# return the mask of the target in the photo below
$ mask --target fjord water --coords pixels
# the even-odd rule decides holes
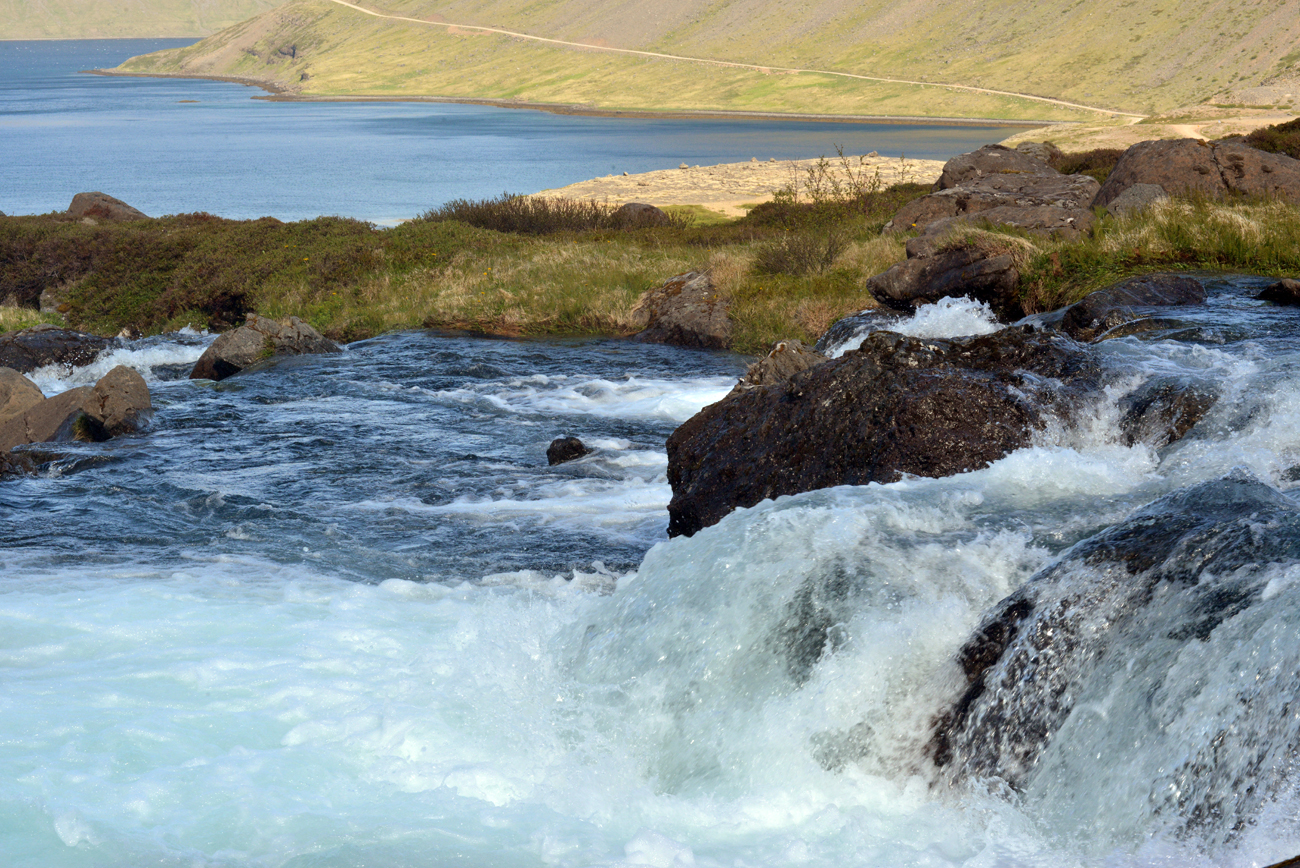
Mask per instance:
[[[666,539],[664,436],[698,408],[725,395],[744,363],[739,357],[617,342],[513,342],[403,333],[354,344],[340,355],[285,359],[215,385],[182,378],[210,336],[182,334],[130,344],[87,370],[38,372],[47,393],[92,380],[114,363],[132,364],[148,378],[158,412],[144,435],[74,448],[42,475],[0,484],[0,851],[11,866],[771,866],[1259,866],[1300,852],[1290,704],[1299,670],[1300,560],[1259,565],[1265,591],[1202,638],[1173,644],[1159,623],[1130,661],[1111,659],[1077,689],[1078,707],[1018,794],[989,779],[952,784],[932,767],[924,743],[933,720],[954,698],[954,655],[988,609],[1073,545],[1166,495],[1229,476],[1248,476],[1290,496],[1300,455],[1300,314],[1252,299],[1262,281],[1209,279],[1210,302],[1162,330],[1097,344],[1110,384],[1106,398],[993,465],[961,476],[822,490],[742,509],[692,538]],[[1211,385],[1220,398],[1208,416],[1174,446],[1122,445],[1118,406],[1126,393],[1171,374]],[[1254,780],[1246,819],[1181,816],[1151,784],[1207,743],[1216,750],[1216,772]],[[824,580],[852,584],[825,651],[794,672],[787,635],[799,589]],[[928,337],[988,332],[992,319],[978,304],[949,302],[892,325]],[[578,435],[596,450],[576,463],[547,468],[545,444],[562,433]],[[867,731],[871,748],[832,762],[834,734]],[[1214,744],[1216,735],[1264,729],[1283,740]],[[1251,534],[1297,533],[1264,523]]]
[[[77,74],[79,70],[114,67],[131,56],[187,43],[183,40],[0,42],[0,211],[15,215],[63,210],[76,192],[100,189],[154,216],[205,211],[235,220],[271,216],[288,221],[335,214],[383,224],[408,219],[455,198],[483,199],[505,193],[532,193],[603,175],[673,168],[679,165],[834,156],[837,144],[848,152],[942,160],[1009,136],[1007,127],[922,124],[853,124],[760,120],[613,119],[464,105],[397,103],[276,103],[253,99],[262,90],[223,82],[107,77]]]

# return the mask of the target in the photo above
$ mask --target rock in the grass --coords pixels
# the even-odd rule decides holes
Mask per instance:
[[[295,316],[277,321],[250,313],[245,325],[222,334],[202,355],[191,372],[190,379],[207,379],[218,381],[238,373],[256,362],[275,356],[342,352],[341,348]]]
[[[1180,139],[1142,142],[1131,146],[1120,159],[1093,201],[1094,207],[1107,207],[1131,187],[1138,184],[1156,185],[1169,195],[1198,194],[1219,198],[1230,194],[1279,198],[1292,202],[1300,202],[1300,162],[1285,155],[1264,152],[1240,143],[1210,143],[1195,139]]]
[[[667,225],[670,221],[669,215],[658,207],[649,204],[629,202],[619,207],[611,216],[611,221],[615,227],[622,229],[632,229]]]
[[[784,382],[797,373],[827,361],[827,357],[806,346],[796,338],[777,342],[768,354],[749,366],[746,373],[732,391],[741,391],[760,386],[773,385]]]
[[[0,452],[7,452],[19,445],[76,440],[100,441],[138,431],[146,422],[152,410],[151,400],[146,384],[136,371],[118,365],[92,386],[78,387],[29,405],[26,409],[0,424]]]
[[[933,193],[904,205],[885,228],[891,232],[926,231],[940,221],[945,230],[956,220],[965,222],[982,221],[1024,229],[1035,233],[1073,238],[1089,229],[1094,219],[1089,207],[1099,188],[1096,180],[1084,175],[1062,175],[1044,162],[1021,152],[996,144],[954,158],[947,163]]]
[[[80,218],[95,218],[113,221],[127,221],[149,219],[147,215],[124,202],[101,192],[83,192],[75,195],[67,211],[68,216]]]
[[[632,340],[704,349],[725,349],[731,345],[731,328],[727,304],[715,291],[709,273],[689,272],[672,277],[660,286],[646,292],[633,308],[633,317],[643,328]]]
[[[1049,165],[1055,160],[1063,156],[1063,152],[1056,146],[1050,142],[1023,142],[1015,146],[1015,150]]]
[[[988,304],[1003,321],[1013,320],[1023,315],[1019,293],[1019,273],[1013,256],[1008,253],[992,253],[973,247],[963,247],[907,260],[866,281],[866,288],[878,302],[892,309],[909,312],[922,304],[933,303],[944,297],[969,297]]]
[[[1011,327],[987,336],[953,340],[919,339],[881,330],[868,335],[859,349],[795,374],[783,383],[737,391],[701,411],[677,429],[667,442],[672,500],[669,506],[669,534],[690,535],[719,521],[735,508],[752,506],[765,499],[838,485],[894,481],[904,473],[936,478],[982,467],[1025,445],[1050,412],[1066,415],[1082,393],[1095,388],[1099,372],[1083,348],[1060,334]]]
[[[1154,203],[1169,198],[1164,188],[1155,184],[1140,183],[1131,185],[1117,196],[1105,207],[1110,214],[1123,215],[1132,211],[1145,209]]]
[[[569,436],[555,439],[549,445],[547,451],[548,466],[553,466],[575,460],[588,454],[592,451],[577,437]]]
[[[1111,287],[1092,293],[1063,310],[1059,328],[1079,341],[1091,341],[1118,326],[1159,313],[1162,308],[1202,304],[1206,299],[1205,287],[1194,278],[1172,274],[1151,274],[1129,278]]]
[[[12,418],[21,414],[37,404],[45,400],[45,396],[37,386],[20,373],[10,368],[0,366],[0,426]]]
[[[113,343],[110,339],[46,324],[41,324],[21,331],[0,335],[0,365],[25,373],[53,364],[77,367],[88,365],[106,348]]]
[[[1293,306],[1300,305],[1300,280],[1287,278],[1276,282],[1265,288],[1256,298],[1281,305]]]

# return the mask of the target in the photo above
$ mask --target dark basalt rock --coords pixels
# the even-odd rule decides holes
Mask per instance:
[[[632,313],[642,325],[642,330],[632,337],[636,341],[667,344],[700,349],[725,349],[731,345],[731,324],[726,303],[714,290],[711,278],[707,273],[689,272],[672,277],[660,286],[650,290],[639,300]]]
[[[828,357],[841,346],[860,334],[878,330],[890,330],[891,326],[903,317],[903,313],[891,308],[868,309],[842,318],[831,325],[813,347],[813,351]]]
[[[1006,253],[990,253],[974,247],[963,247],[907,260],[866,281],[866,288],[877,301],[886,306],[904,312],[912,312],[920,304],[933,303],[945,297],[966,296],[987,304],[1005,321],[1023,317],[1019,294],[1019,272],[1011,255]]]
[[[257,362],[273,356],[333,353],[341,352],[341,348],[295,316],[278,321],[250,313],[245,325],[221,335],[201,356],[190,373],[190,379],[207,379],[218,381],[234,375]]]
[[[1300,280],[1286,278],[1276,282],[1265,288],[1256,298],[1281,305],[1292,306],[1300,305]]]
[[[0,336],[0,367],[6,367],[25,373],[53,364],[77,367],[88,365],[105,349],[114,343],[110,339],[50,325],[39,325],[28,329]]]
[[[784,383],[739,391],[701,411],[676,430],[668,440],[669,478],[674,494],[669,507],[669,535],[690,535],[715,523],[737,507],[753,506],[764,499],[845,484],[894,481],[905,473],[937,478],[979,468],[1025,445],[1049,413],[1068,414],[1071,401],[1094,386],[1099,372],[1079,346],[1063,336],[1026,329],[1006,329],[992,335],[957,340],[917,339],[890,332],[869,334],[860,349],[796,374]]]
[[[1140,442],[1159,448],[1182,439],[1205,415],[1219,398],[1217,392],[1204,384],[1180,378],[1162,378],[1148,382],[1119,401],[1121,413],[1120,428],[1123,433],[1125,445],[1132,446]]]
[[[1093,207],[1107,207],[1131,187],[1138,184],[1156,185],[1170,195],[1196,193],[1215,198],[1233,195],[1281,198],[1293,202],[1300,202],[1300,162],[1285,155],[1268,153],[1239,143],[1209,143],[1194,139],[1144,141],[1130,147],[1120,159],[1093,201]]]
[[[589,454],[592,450],[585,446],[579,438],[570,436],[555,439],[549,445],[547,451],[548,466],[553,466],[575,460]]]
[[[1293,500],[1244,474],[1188,488],[1155,501],[1125,521],[1079,543],[994,608],[956,656],[967,687],[936,721],[930,746],[933,759],[951,782],[996,777],[1014,790],[1025,791],[1061,728],[1072,725],[1071,744],[1087,737],[1078,730],[1097,717],[1099,704],[1114,705],[1112,726],[1144,726],[1145,716],[1165,714],[1168,689],[1190,692],[1176,701],[1184,709],[1203,688],[1174,673],[1196,643],[1205,642],[1223,625],[1269,599],[1270,566],[1300,562],[1300,508]],[[1272,764],[1258,747],[1272,744],[1289,757],[1300,742],[1300,724],[1251,706],[1275,688],[1242,680],[1239,701],[1212,705],[1214,716],[1203,721],[1201,740],[1169,747],[1175,752],[1150,783],[1149,802],[1189,827],[1241,828],[1233,819],[1252,816],[1278,783],[1286,764]],[[1100,756],[1089,774],[1103,781],[1112,775],[1121,791],[1134,784],[1128,758]]]
[[[1162,308],[1202,304],[1206,299],[1205,289],[1199,281],[1186,276],[1169,274],[1152,274],[1129,278],[1111,287],[1090,294],[1078,302],[1064,309],[1059,328],[1079,341],[1090,341],[1119,326],[1148,316]]]

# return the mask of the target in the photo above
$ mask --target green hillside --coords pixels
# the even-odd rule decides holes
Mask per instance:
[[[112,0],[0,0],[0,39],[66,39],[138,37],[143,38],[205,36],[262,13],[277,5],[277,0]]]
[[[1292,0],[1248,0],[1231,4],[1214,0],[1012,0],[986,7],[950,0],[809,0],[798,6],[773,0],[681,0],[659,4],[578,0],[384,0],[384,7],[358,3],[382,18],[331,0],[295,0],[226,30],[192,47],[131,60],[122,71],[232,76],[267,82],[306,96],[427,96],[559,103],[606,109],[712,109],[818,113],[1095,121],[1106,117],[1078,105],[1146,115],[1201,101],[1263,100],[1273,104],[1300,103],[1300,19]],[[447,24],[502,29],[538,39],[469,29]],[[676,55],[670,59],[600,49]],[[752,65],[747,68],[680,58]],[[852,75],[901,80],[872,82]]]

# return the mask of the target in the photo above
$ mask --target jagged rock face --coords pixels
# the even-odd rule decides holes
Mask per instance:
[[[1165,308],[1204,304],[1207,296],[1203,285],[1196,279],[1180,275],[1166,274],[1151,274],[1126,279],[1106,289],[1096,291],[1063,310],[1059,327],[1078,341],[1091,341],[1122,325],[1163,312]]]
[[[202,355],[191,372],[190,379],[208,379],[217,381],[227,378],[270,356],[332,353],[342,352],[336,343],[325,338],[309,325],[294,316],[278,321],[250,313],[245,325],[221,335]]]
[[[782,383],[797,373],[827,361],[827,357],[807,346],[797,339],[790,339],[777,342],[768,354],[749,366],[746,373],[734,388],[733,392],[747,390],[751,388]]]
[[[28,329],[0,336],[0,365],[24,373],[52,364],[80,367],[91,363],[102,351],[113,343],[110,339],[49,325],[40,325]]]
[[[725,349],[731,344],[731,325],[726,302],[717,294],[708,273],[689,272],[673,277],[660,286],[650,290],[638,301],[633,313],[644,328],[632,338],[640,342],[660,343],[700,349]]]
[[[120,200],[101,192],[83,192],[75,195],[66,213],[71,217],[101,219],[113,221],[126,221],[148,219],[148,215]]]
[[[1293,202],[1300,202],[1300,162],[1284,155],[1267,153],[1239,143],[1209,143],[1194,139],[1139,142],[1127,150],[1111,172],[1092,203],[1096,207],[1107,207],[1127,190],[1137,184],[1156,185],[1171,195],[1197,193],[1216,198],[1232,194],[1277,197]]]
[[[858,350],[796,374],[783,383],[739,391],[706,408],[676,430],[667,442],[672,500],[669,506],[669,535],[690,535],[717,522],[736,507],[748,507],[768,498],[845,484],[894,481],[905,473],[937,478],[979,468],[1025,445],[1050,412],[1067,413],[1070,402],[1094,387],[1099,373],[1080,346],[1062,336],[1025,329],[1005,329],[992,335],[957,340],[917,339],[886,331],[870,334]]]
[[[1019,295],[1019,272],[1010,253],[993,254],[971,247],[964,247],[910,258],[867,280],[866,288],[879,303],[895,310],[911,313],[920,304],[933,303],[945,297],[968,297],[988,304],[1005,322],[1023,316]]]
[[[1094,219],[1089,208],[1101,185],[1086,175],[1063,175],[1043,162],[1024,153],[998,145],[992,145],[954,158],[947,163],[933,193],[905,205],[886,227],[887,231],[899,232],[916,231],[925,233],[945,231],[959,221],[983,220],[1045,234],[1073,238],[1090,229]]]
[[[1216,630],[1250,631],[1283,613],[1286,603],[1271,583],[1300,557],[1300,505],[1248,475],[1235,475],[1162,497],[1123,522],[1080,543],[992,609],[956,658],[967,687],[935,724],[931,748],[935,762],[952,782],[996,776],[1017,792],[1033,788],[1039,764],[1093,762],[1100,785],[1092,797],[1104,799],[1109,775],[1117,791],[1140,787],[1139,799],[1182,819],[1190,829],[1203,825],[1235,830],[1233,819],[1253,815],[1278,784],[1300,739],[1298,716],[1251,706],[1268,696],[1284,707],[1288,697],[1274,697],[1277,686],[1243,679],[1236,698],[1197,698],[1195,691],[1207,688],[1179,670],[1212,651]],[[1170,753],[1153,778],[1131,779],[1134,772],[1120,756],[1093,756],[1095,739],[1117,738],[1103,716],[1109,712],[1152,742]],[[1190,715],[1203,721],[1203,731],[1187,742],[1166,736],[1160,721]],[[1087,757],[1049,753],[1057,733],[1070,726],[1072,744],[1088,741]],[[1134,734],[1126,731],[1117,737],[1132,750]],[[1215,710],[1203,718],[1193,711],[1204,703]]]

